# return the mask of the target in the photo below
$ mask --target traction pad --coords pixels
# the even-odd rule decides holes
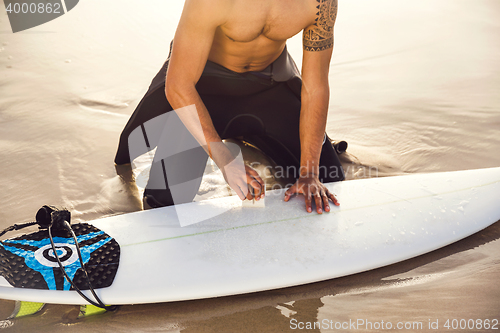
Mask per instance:
[[[13,287],[20,288],[60,290],[73,290],[70,283],[66,280],[54,256],[47,229],[24,235],[11,239],[0,241],[0,273]],[[107,287],[111,285],[118,269],[120,253],[120,248],[117,242],[107,234],[95,227],[86,223],[73,224],[72,228],[78,241],[84,264],[94,289]],[[76,286],[82,290],[88,290],[89,287],[80,263],[74,240],[68,232],[53,232],[53,238],[59,258],[66,272]]]

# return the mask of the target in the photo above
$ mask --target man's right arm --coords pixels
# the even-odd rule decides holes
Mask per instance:
[[[214,127],[209,112],[200,97],[195,87],[204,70],[212,45],[216,29],[225,22],[230,9],[231,2],[227,0],[186,0],[183,11],[174,39],[166,80],[165,89],[166,97],[174,110],[183,109],[177,113],[181,120],[202,147],[206,147],[207,152],[223,172],[225,179],[242,200],[253,198],[248,189],[248,183],[254,188],[254,193],[264,195],[264,183],[256,171],[246,166],[231,163],[234,159],[230,151],[223,145],[220,137]],[[241,170],[245,170],[242,174]]]
[[[165,88],[166,97],[174,110],[192,105],[196,106],[197,115],[192,115],[187,119],[181,119],[202,146],[207,147],[209,155],[211,155],[209,144],[213,142],[222,142],[214,127],[210,116],[195,87],[205,67],[212,44],[215,32],[218,26],[224,23],[224,11],[228,9],[224,4],[225,0],[187,0],[184,7],[174,39],[172,52],[167,73]],[[199,126],[191,123],[195,120],[190,118],[199,118],[201,125],[202,133],[199,133]]]

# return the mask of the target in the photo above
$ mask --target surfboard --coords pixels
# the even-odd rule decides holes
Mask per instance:
[[[104,303],[117,305],[176,301],[216,297],[260,291],[305,284],[362,272],[408,259],[434,250],[473,234],[500,220],[500,168],[486,169],[365,179],[326,184],[337,196],[341,205],[322,215],[305,212],[303,198],[296,197],[286,204],[283,200],[283,192],[278,190],[266,192],[266,208],[245,208],[236,196],[215,199],[103,218],[76,227],[79,244],[89,259],[85,259],[93,281],[103,281],[94,288]],[[1,241],[2,258],[0,284],[0,298],[23,301],[79,305],[86,303],[76,292],[67,286],[51,260],[47,244],[40,233]],[[12,270],[22,277],[22,272],[17,263],[27,269],[29,260],[37,261],[36,267],[46,266],[47,271],[40,282],[45,289],[25,283],[16,288]],[[78,277],[78,269],[71,266],[77,263],[71,253],[74,244],[60,236],[56,242],[65,268],[74,277]],[[13,248],[39,254],[19,259],[5,254]],[[115,263],[107,254],[116,259]],[[91,297],[88,291],[82,292]],[[103,279],[99,272],[106,275]]]

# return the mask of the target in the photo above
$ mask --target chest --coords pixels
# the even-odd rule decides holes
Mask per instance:
[[[262,36],[275,41],[280,41],[285,40],[293,36],[309,25],[314,18],[316,0],[280,0],[250,1],[236,1],[231,11],[230,19],[220,27],[221,32],[226,35],[229,39],[238,42],[250,42]]]

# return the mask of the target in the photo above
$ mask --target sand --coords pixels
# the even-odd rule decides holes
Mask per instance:
[[[0,227],[32,220],[38,208],[45,204],[64,206],[71,210],[75,222],[138,210],[142,206],[128,174],[114,167],[113,160],[120,132],[164,60],[182,8],[182,1],[149,0],[143,3],[123,0],[85,0],[67,14],[55,20],[24,32],[12,34],[6,13],[0,11],[0,164],[2,188],[0,195]],[[404,0],[353,0],[340,3],[335,39],[335,51],[330,70],[331,103],[327,130],[331,138],[349,141],[348,153],[343,160],[349,179],[355,178],[470,169],[500,166],[500,43],[499,2],[494,0],[426,0],[415,2]],[[422,322],[424,332],[437,320],[441,331],[447,319],[500,319],[500,288],[497,280],[500,269],[500,224],[496,223],[485,230],[447,247],[407,261],[368,272],[308,285],[247,295],[195,301],[145,305],[123,306],[116,312],[85,319],[76,319],[77,306],[48,305],[40,315],[0,322],[6,331],[25,332],[93,331],[106,332],[293,332],[293,323],[332,323],[333,327],[305,330],[309,332],[350,331],[371,331],[366,325],[335,330],[335,323],[370,321],[373,325]],[[289,49],[300,67],[301,42],[298,36],[289,41]],[[14,302],[0,300],[0,321],[10,314]],[[218,180],[207,179],[208,188]]]

